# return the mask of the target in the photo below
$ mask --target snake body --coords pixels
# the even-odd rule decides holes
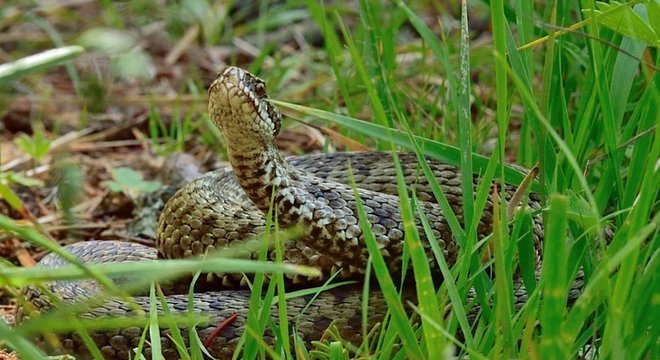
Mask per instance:
[[[284,158],[273,144],[281,125],[281,113],[268,101],[264,81],[237,67],[227,67],[209,87],[209,115],[225,136],[231,169],[220,169],[196,179],[178,191],[168,202],[160,217],[157,234],[157,250],[136,244],[113,241],[88,241],[67,246],[68,250],[85,262],[111,262],[196,256],[263,233],[266,225],[264,214],[270,209],[272,196],[280,229],[301,224],[303,235],[284,244],[284,262],[313,266],[322,270],[319,278],[290,277],[292,283],[320,284],[337,271],[343,279],[363,279],[369,255],[358,220],[355,194],[349,182],[349,166],[381,253],[393,274],[401,271],[405,237],[392,154],[383,152],[341,153]],[[289,321],[298,323],[298,333],[306,341],[318,340],[330,323],[335,323],[346,340],[356,341],[361,335],[361,288],[341,288],[321,294],[304,313],[309,296],[287,300]],[[194,310],[212,316],[213,321],[196,327],[202,339],[213,331],[213,325],[234,314],[239,316],[206,349],[216,358],[229,358],[244,329],[249,300],[249,290],[231,290],[195,293]],[[425,177],[419,175],[416,155],[402,152],[399,156],[404,177],[415,190],[419,206],[428,218],[435,236],[449,265],[456,261],[458,246],[440,207],[436,202]],[[126,358],[139,339],[142,329],[129,328],[95,333],[94,340],[107,358]],[[428,159],[427,161],[459,221],[463,222],[461,175],[456,167]],[[47,286],[60,300],[72,303],[96,292],[88,282],[53,282]],[[131,314],[134,310],[121,300],[110,300],[85,315],[93,317]],[[384,316],[386,305],[378,292],[372,292],[369,301],[369,324],[373,325]],[[480,239],[491,233],[492,204],[488,201],[477,230]],[[172,312],[186,312],[188,307],[188,295],[169,295],[167,301]],[[543,231],[540,217],[535,215],[531,231],[539,256]],[[79,338],[72,336],[63,341],[65,349],[83,354],[87,352]],[[49,300],[35,288],[25,294],[39,308],[49,307]],[[178,358],[176,351],[163,330],[163,348],[166,358]],[[40,263],[41,267],[62,267],[65,261],[49,254]],[[240,284],[241,276],[226,274],[220,276],[222,285],[233,287]],[[422,236],[432,271],[439,274],[428,240]],[[536,211],[541,208],[540,199],[533,193],[525,204]],[[149,300],[145,297],[135,297],[135,301],[148,312]],[[512,199],[516,187],[505,185],[506,200]],[[476,189],[480,180],[476,175],[473,183]],[[518,294],[520,302],[525,300],[525,294]],[[256,258],[253,253],[238,256]],[[417,218],[420,234],[425,234]]]

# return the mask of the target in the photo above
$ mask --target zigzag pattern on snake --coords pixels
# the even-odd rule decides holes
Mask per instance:
[[[203,176],[180,189],[167,204],[160,218],[157,235],[158,250],[136,244],[113,241],[90,241],[67,246],[68,250],[85,262],[115,262],[145,259],[186,257],[199,255],[260,234],[266,229],[264,213],[269,210],[273,193],[280,228],[301,224],[304,230],[303,235],[285,244],[283,261],[316,267],[322,270],[321,277],[312,279],[296,277],[289,279],[291,283],[320,284],[337,271],[342,279],[363,279],[368,253],[358,221],[355,196],[347,180],[350,166],[380,251],[393,273],[400,273],[405,235],[401,217],[392,154],[379,152],[340,153],[283,158],[274,145],[282,120],[280,113],[267,99],[265,82],[240,68],[229,67],[220,73],[209,89],[209,115],[225,136],[231,169],[221,169]],[[336,324],[345,338],[357,342],[361,334],[361,286],[323,292],[302,315],[310,296],[288,300],[290,323],[297,323],[299,335],[306,341],[318,340],[330,323]],[[239,317],[216,338],[207,350],[216,358],[229,358],[244,329],[250,291],[233,289],[244,279],[240,275],[222,274],[219,282],[229,290],[194,294],[194,307],[197,312],[212,315],[213,322],[196,327],[202,339],[213,331],[215,324],[236,313]],[[449,266],[455,262],[460,251],[440,207],[436,202],[426,179],[418,174],[418,163],[415,154],[401,153],[400,157],[406,182],[414,188],[420,207],[428,217]],[[106,358],[126,358],[139,341],[141,329],[129,328],[94,333],[94,339]],[[427,159],[459,222],[463,222],[461,175],[456,167]],[[88,282],[54,282],[47,286],[63,302],[72,303],[101,290]],[[113,316],[133,313],[133,309],[121,300],[110,300],[84,316]],[[376,290],[370,294],[368,325],[373,325],[384,316],[386,305]],[[479,240],[489,235],[492,229],[492,203],[488,201],[477,230]],[[537,258],[540,254],[543,230],[540,216],[535,216],[529,230],[534,238]],[[26,293],[27,298],[39,308],[47,308],[51,301],[37,289],[31,287]],[[79,338],[74,335],[64,337],[63,346],[69,351],[85,355],[87,351]],[[169,295],[168,304],[174,312],[187,312],[188,295]],[[178,358],[177,352],[163,329],[162,337],[165,358]],[[65,265],[61,259],[49,255],[40,262],[40,266],[57,267]],[[533,211],[541,209],[540,198],[532,193],[525,206]],[[439,273],[427,239],[422,238],[434,274]],[[145,297],[135,297],[135,301],[148,312],[149,300]],[[505,185],[506,196],[509,201],[516,190],[515,186]],[[525,302],[524,290],[516,293],[516,302]],[[473,176],[475,189],[479,184],[479,177]],[[241,257],[256,258],[255,254],[246,253]],[[269,342],[273,334],[266,333],[265,338]],[[277,318],[274,307],[270,313]]]

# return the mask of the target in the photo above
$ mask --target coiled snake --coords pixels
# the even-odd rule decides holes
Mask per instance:
[[[319,283],[338,270],[341,278],[362,279],[368,256],[359,224],[353,188],[347,184],[349,162],[380,251],[393,273],[401,270],[404,236],[392,154],[379,152],[326,154],[284,159],[273,144],[281,126],[281,114],[267,99],[265,85],[262,80],[237,67],[227,67],[209,87],[209,114],[225,136],[231,169],[223,169],[204,175],[178,191],[168,203],[161,215],[158,227],[157,242],[160,256],[171,258],[198,255],[262,233],[265,228],[265,213],[269,210],[273,193],[280,228],[303,223],[304,235],[285,244],[284,261],[313,266],[322,270],[323,276],[318,279],[291,278],[292,283]],[[348,340],[356,340],[361,334],[360,292],[355,289],[338,288],[321,294],[301,317],[301,312],[309,298],[288,299],[288,314],[298,325],[299,334],[307,341],[317,340],[332,321]],[[244,328],[249,296],[249,290],[228,290],[194,294],[194,308],[220,321],[236,313],[238,317],[207,348],[217,358],[229,358]],[[419,205],[428,217],[448,263],[454,264],[458,248],[440,206],[436,203],[425,178],[417,175],[417,157],[413,154],[399,154],[407,183],[414,186]],[[140,245],[111,241],[89,241],[67,246],[68,250],[86,262],[128,261],[157,258],[157,250]],[[95,333],[94,340],[107,358],[126,358],[139,339],[142,329],[131,328]],[[460,222],[462,218],[461,174],[455,167],[429,159],[428,162]],[[73,302],[91,291],[80,282],[60,282],[47,285],[53,293],[66,302]],[[120,300],[111,300],[90,312],[89,316],[129,315],[132,309]],[[369,302],[370,325],[380,320],[385,312],[385,302],[374,292]],[[479,239],[491,233],[492,204],[488,201],[478,228]],[[170,295],[167,301],[174,312],[187,311],[188,295]],[[79,338],[71,337],[64,340],[65,349],[79,353],[86,353]],[[532,231],[538,253],[542,234],[541,219],[536,215]],[[40,308],[48,302],[38,290],[32,289],[26,296]],[[174,358],[179,357],[169,339],[162,335],[164,356]],[[55,267],[65,264],[59,257],[49,255],[40,262],[40,266]],[[202,339],[213,330],[213,324],[196,327]],[[533,193],[527,207],[537,210],[542,207]],[[227,275],[222,278],[225,285],[236,284],[240,277]],[[427,240],[423,239],[432,269],[436,266]],[[136,302],[149,311],[149,298],[135,297]],[[506,186],[509,200],[515,191],[515,186]],[[474,187],[480,180],[474,176]]]

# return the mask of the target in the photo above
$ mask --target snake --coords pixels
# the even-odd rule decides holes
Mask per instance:
[[[379,252],[393,276],[404,271],[405,232],[397,183],[397,169],[392,156],[398,156],[402,176],[417,198],[417,207],[426,215],[436,242],[450,266],[457,262],[459,245],[426,177],[421,174],[416,153],[366,152],[341,152],[284,157],[273,143],[283,125],[281,111],[269,101],[265,81],[238,67],[229,66],[219,73],[208,89],[208,109],[210,118],[224,136],[230,166],[207,173],[185,185],[167,203],[158,220],[156,248],[130,242],[90,240],[65,246],[66,250],[85,263],[121,262],[202,256],[247,239],[257,238],[267,230],[266,214],[273,209],[280,230],[296,226],[301,229],[299,235],[283,244],[282,262],[310,266],[320,269],[319,276],[286,275],[287,284],[308,285],[321,284],[333,276],[341,280],[363,280],[370,257],[357,208],[357,198],[362,202],[368,226],[373,234]],[[358,284],[322,292],[316,296],[301,296],[287,300],[287,313],[300,338],[307,342],[320,339],[329,325],[334,325],[344,339],[358,343],[363,334],[362,306],[363,302],[362,285]],[[239,287],[246,282],[242,274],[215,274],[220,290],[194,292],[191,306],[198,313],[208,315],[210,321],[195,327],[201,339],[211,335],[216,324],[232,316],[236,317],[205,347],[209,354],[220,359],[230,358],[245,330],[251,290]],[[73,304],[101,292],[102,288],[93,281],[54,281],[44,285],[47,291],[32,287],[24,292],[26,299],[42,312],[54,302],[46,295],[49,291],[61,303]],[[127,359],[139,342],[143,330],[137,326],[93,332],[92,338],[106,359]],[[455,166],[427,157],[426,162],[441,188],[458,221],[463,224],[463,191],[461,170]],[[150,300],[145,296],[134,296],[132,305],[121,299],[109,299],[80,316],[90,318],[118,316],[135,314],[135,304],[149,313]],[[532,192],[523,202],[522,207],[534,212],[528,231],[532,237],[539,267],[544,225],[538,211],[542,208],[541,196]],[[382,320],[388,308],[381,293],[376,290],[368,293],[367,321],[370,327]],[[493,226],[493,203],[489,197],[476,230],[479,241],[492,233]],[[435,279],[442,279],[430,244],[418,215],[414,220]],[[62,345],[65,352],[90,356],[79,335],[62,335]],[[185,313],[189,306],[189,296],[184,294],[171,294],[166,297],[168,307],[174,313]],[[179,358],[176,348],[170,339],[169,329],[161,329],[161,347],[165,358]],[[49,269],[64,266],[68,263],[55,254],[48,254],[37,265]],[[506,201],[511,201],[517,189],[516,185],[503,184]],[[272,343],[275,337],[270,330],[262,335],[266,343]],[[525,302],[525,290],[515,293],[516,302]],[[472,175],[474,191],[481,185],[481,177]],[[256,259],[256,253],[237,253],[238,257]],[[279,315],[274,306],[270,312],[275,320]],[[272,260],[276,254],[272,249],[268,255]],[[184,340],[189,329],[183,328]]]

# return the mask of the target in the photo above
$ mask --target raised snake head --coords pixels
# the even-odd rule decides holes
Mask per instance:
[[[280,129],[281,123],[281,114],[271,103],[267,101],[268,97],[264,81],[241,68],[230,66],[221,71],[209,88],[209,116],[224,134],[230,152],[237,154],[253,153],[257,151],[261,151],[271,146]]]

